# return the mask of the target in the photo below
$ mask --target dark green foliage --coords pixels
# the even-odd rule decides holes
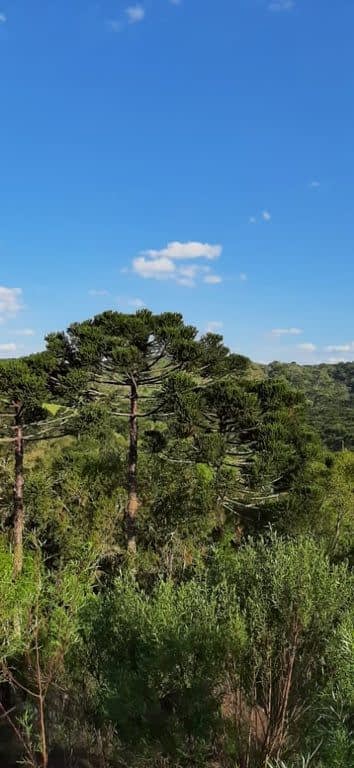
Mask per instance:
[[[282,377],[298,390],[304,392],[307,400],[309,421],[321,435],[328,447],[332,450],[340,450],[344,447],[352,450],[354,446],[354,363],[347,362],[333,365],[301,366],[294,363],[290,364],[273,363],[264,369],[267,376],[274,378]]]
[[[172,582],[160,583],[149,598],[133,583],[117,581],[111,594],[91,607],[89,621],[89,635],[85,639],[89,650],[88,669],[94,680],[101,681],[96,694],[95,707],[104,723],[107,719],[115,725],[131,762],[142,754],[160,754],[176,761],[178,765],[203,764],[212,750],[211,734],[220,732],[221,723],[217,687],[222,682],[225,660],[230,652],[236,657],[240,655],[244,638],[243,625],[235,606],[229,605],[226,594],[222,588],[210,592],[204,583],[193,582],[177,587]]]
[[[353,597],[354,469],[352,446],[353,365],[305,367],[274,364],[262,370],[226,348],[220,335],[201,336],[176,313],[154,314],[144,309],[133,316],[109,311],[48,337],[45,353],[0,364],[1,432],[0,455],[0,500],[3,528],[0,549],[1,650],[0,713],[0,758],[26,759],[30,768],[57,768],[79,768],[274,768],[347,768],[351,765],[354,695]],[[22,572],[14,579],[12,543],[6,527],[12,507],[13,481],[12,430],[16,402],[20,404],[24,441],[24,555]],[[133,558],[126,552],[126,509],[134,492],[136,551]]]

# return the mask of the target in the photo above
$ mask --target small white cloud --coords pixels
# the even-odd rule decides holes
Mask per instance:
[[[327,351],[332,352],[340,352],[338,353],[345,352],[349,352],[354,351],[354,341],[346,343],[337,345],[328,345],[326,348]]]
[[[1,11],[0,16],[0,24],[5,24],[7,21],[7,17],[4,12],[3,14]]]
[[[320,186],[320,182],[316,180],[314,180],[310,182],[309,186],[313,189],[318,189]]]
[[[15,353],[17,348],[15,343],[4,343],[0,344],[0,354]]]
[[[21,329],[13,331],[14,334],[18,336],[29,337],[31,337],[35,335],[35,331],[33,329],[29,328],[23,328],[25,329]]]
[[[176,266],[170,259],[164,256],[158,258],[150,259],[143,256],[133,259],[133,271],[141,277],[149,279],[150,278],[154,278],[158,280],[168,279],[175,275],[176,271]]]
[[[222,246],[194,241],[184,242],[174,241],[167,244],[165,248],[159,250],[153,249],[143,251],[133,260],[132,267],[135,274],[147,279],[151,278],[159,280],[173,280],[183,286],[193,287],[197,278],[205,274],[204,281],[211,283],[221,282],[221,278],[215,275],[209,274],[211,267],[199,261],[211,261],[216,259],[221,255]],[[195,263],[190,263],[192,259]]]
[[[107,296],[109,295],[109,291],[105,289],[90,289],[88,293],[89,293],[89,295],[97,297]]]
[[[268,9],[273,12],[278,12],[291,11],[295,6],[295,0],[271,0],[271,1],[268,6]]]
[[[223,328],[223,323],[220,321],[209,321],[206,326],[205,331],[207,333],[216,333],[219,331]]]
[[[128,299],[127,302],[128,306],[132,307],[136,309],[141,309],[145,306],[145,302],[142,299],[138,298],[130,298],[132,299]]]
[[[130,24],[140,23],[145,17],[145,10],[141,4],[137,4],[135,5],[129,6],[125,9],[125,13],[127,17]]]
[[[290,328],[284,328],[272,329],[271,334],[272,336],[276,337],[289,336],[287,335],[294,336],[300,335],[303,333],[302,329],[296,327],[292,327]]]
[[[300,350],[308,352],[312,352],[316,351],[317,348],[316,345],[310,342],[306,342],[302,343],[297,345],[297,346]]]
[[[218,275],[212,274],[205,276],[203,282],[210,285],[214,285],[222,283],[222,277]]]
[[[222,252],[222,246],[218,244],[216,245],[194,241],[182,242],[175,241],[168,243],[166,247],[160,250],[150,249],[142,252],[142,256],[147,256],[154,259],[162,257],[166,257],[172,260],[186,260],[200,258],[204,258],[208,260],[213,260],[219,258]]]
[[[269,222],[271,219],[272,218],[270,212],[266,210],[265,209],[262,213],[262,217],[264,221]]]
[[[116,299],[117,303],[122,307],[130,307],[136,309],[140,309],[146,306],[144,301],[143,300],[139,298],[122,296],[118,296]]]
[[[246,273],[242,272],[239,275],[239,280],[242,282],[246,282],[248,279],[248,277]]]
[[[255,224],[257,221],[256,217],[254,216],[250,216],[249,219],[249,224]]]
[[[7,317],[15,317],[22,308],[21,298],[22,294],[22,290],[18,288],[9,288],[0,285],[0,320],[3,320]]]
[[[337,357],[331,357],[324,361],[328,364],[335,365],[341,362],[348,362],[348,360],[343,359],[345,358]]]
[[[170,4],[174,5],[176,6],[181,5],[182,0],[169,0]]]

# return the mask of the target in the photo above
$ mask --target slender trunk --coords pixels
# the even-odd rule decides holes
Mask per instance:
[[[130,407],[129,430],[129,447],[128,470],[128,499],[126,515],[127,544],[128,552],[132,554],[136,554],[136,519],[139,505],[137,491],[137,469],[138,447],[138,427],[137,423],[138,401],[138,394],[136,382],[132,378],[130,389]]]
[[[22,418],[22,408],[21,403],[17,402],[14,404],[15,410],[15,422],[14,426],[15,436],[14,440],[15,450],[15,471],[14,494],[14,511],[13,532],[14,554],[14,577],[19,576],[22,571],[23,563],[23,543],[24,521],[24,501],[23,497],[24,485],[24,444]]]
[[[39,721],[39,727],[41,750],[41,756],[42,768],[47,768],[48,764],[48,756],[46,732],[45,713],[45,696],[42,683],[42,672],[40,662],[38,636],[38,625],[36,625],[35,643],[36,661],[37,682],[38,690],[38,699]],[[37,610],[38,612],[38,605]]]

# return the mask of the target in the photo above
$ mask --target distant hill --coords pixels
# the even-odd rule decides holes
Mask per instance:
[[[339,450],[343,447],[354,450],[354,362],[340,363],[333,365],[326,364],[314,365],[299,365],[295,363],[287,364],[274,362],[266,366],[262,366],[265,375],[274,378],[283,377],[293,386],[303,391],[307,399],[309,420],[320,433],[327,446],[333,450]]]

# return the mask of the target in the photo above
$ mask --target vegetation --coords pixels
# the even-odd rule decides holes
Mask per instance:
[[[354,743],[354,584],[352,575],[354,523],[353,385],[353,365],[323,366],[318,375],[310,368],[274,364],[264,371],[226,348],[220,335],[201,336],[177,314],[154,315],[145,309],[133,315],[108,312],[48,337],[46,351],[25,359],[0,363],[1,433],[0,454],[0,762],[6,768],[22,763],[33,768],[236,768],[350,768]]]
[[[266,374],[272,378],[284,377],[288,383],[304,392],[307,400],[309,421],[319,433],[328,447],[332,450],[340,450],[344,447],[353,451],[354,445],[354,363],[342,363],[300,366],[294,363],[290,364],[273,363],[266,368]]]

